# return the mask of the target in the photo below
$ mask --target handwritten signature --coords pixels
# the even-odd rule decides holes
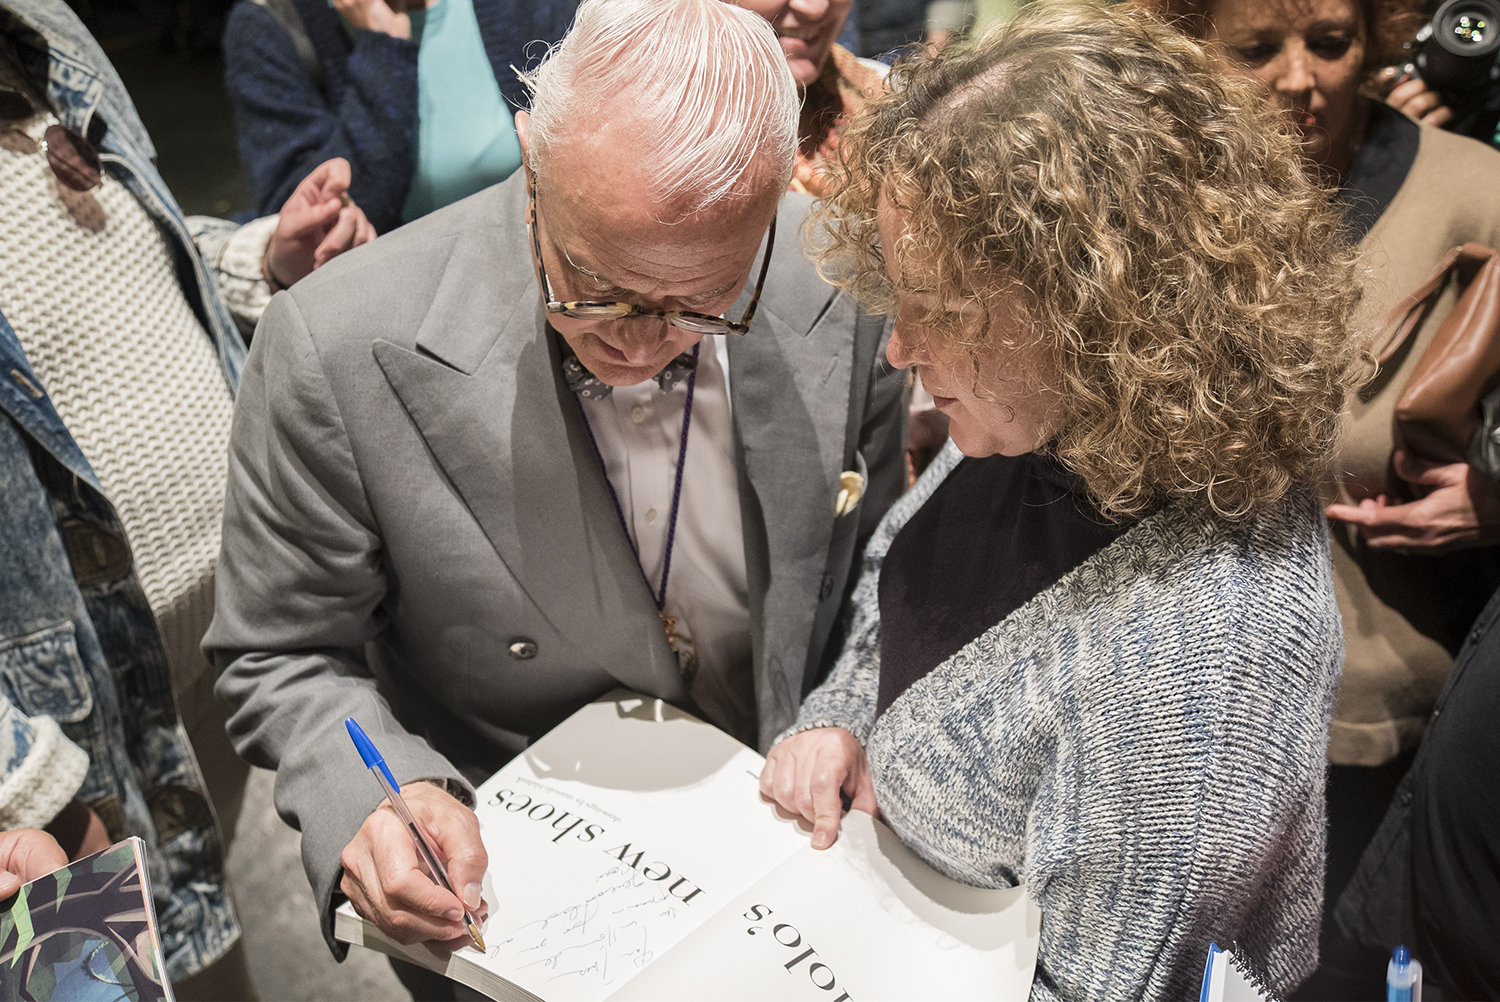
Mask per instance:
[[[564,906],[539,919],[519,925],[493,943],[488,955],[498,960],[503,954],[527,961],[517,969],[539,968],[550,972],[548,982],[564,978],[583,979],[608,984],[647,965],[655,957],[650,945],[650,924],[679,915],[673,899],[657,882],[645,880],[630,866],[616,864],[595,878],[596,889],[582,900]]]

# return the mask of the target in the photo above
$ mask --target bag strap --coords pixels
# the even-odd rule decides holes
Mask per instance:
[[[1377,354],[1377,361],[1382,365],[1397,352],[1430,311],[1449,277],[1449,273],[1456,263],[1463,247],[1452,247],[1425,282],[1393,308],[1386,318],[1380,329],[1387,330],[1400,324]]]
[[[1482,245],[1469,243],[1453,247],[1445,256],[1424,283],[1391,310],[1380,329],[1385,330],[1396,328],[1377,354],[1377,362],[1382,365],[1397,352],[1432,309],[1455,267],[1461,264],[1463,259],[1469,259],[1477,267],[1497,252]]]
[[[327,97],[327,84],[325,71],[321,61],[318,57],[298,11],[290,0],[250,0],[255,4],[266,10],[289,35],[299,60],[320,94]]]

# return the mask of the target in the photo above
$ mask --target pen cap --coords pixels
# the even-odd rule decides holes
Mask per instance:
[[[1413,958],[1407,946],[1401,945],[1394,948],[1387,968],[1387,1002],[1421,1002],[1422,994],[1422,968],[1420,962]]]
[[[379,752],[354,718],[350,717],[345,722],[347,730],[366,767],[379,769],[392,786],[399,789],[399,785]]]

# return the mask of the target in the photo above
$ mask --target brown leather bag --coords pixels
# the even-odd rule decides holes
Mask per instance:
[[[1406,383],[1394,409],[1393,454],[1403,450],[1414,457],[1440,463],[1471,463],[1487,467],[1482,432],[1486,410],[1494,412],[1499,401],[1484,401],[1500,382],[1500,254],[1487,246],[1471,243],[1453,248],[1423,285],[1396,306],[1387,319],[1385,329],[1397,327],[1377,357],[1382,366],[1400,351],[1452,281],[1460,291],[1457,302],[1441,324]],[[1410,498],[1411,488],[1390,472],[1391,493]],[[1487,469],[1493,479],[1500,469]]]

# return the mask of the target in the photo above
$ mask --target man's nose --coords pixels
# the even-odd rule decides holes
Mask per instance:
[[[668,332],[668,325],[663,318],[637,315],[617,321],[618,348],[631,364],[643,364],[651,360],[659,349]]]

